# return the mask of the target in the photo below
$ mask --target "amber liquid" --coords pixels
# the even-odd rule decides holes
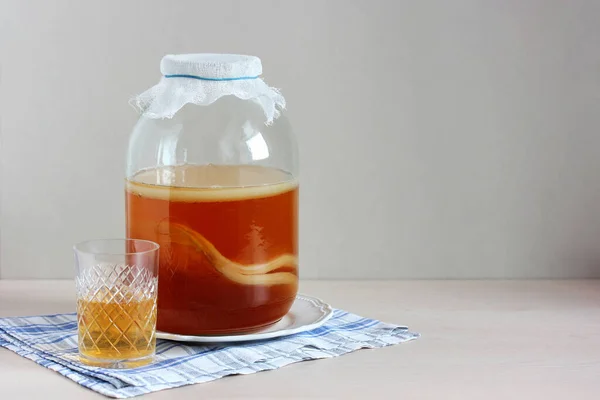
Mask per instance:
[[[127,360],[129,367],[137,366],[149,363],[156,345],[155,326],[157,314],[154,299],[132,299],[120,301],[89,301],[85,299],[80,299],[77,306],[78,316],[79,349],[83,362],[94,365],[96,361],[100,365],[106,360]],[[112,296],[104,296],[108,299]]]
[[[161,247],[158,292],[158,330],[182,334],[217,334],[248,331],[276,322],[288,312],[295,298],[298,284],[297,212],[298,206],[298,185],[289,175],[279,170],[253,166],[186,165],[142,171],[127,182],[127,237],[156,241]]]

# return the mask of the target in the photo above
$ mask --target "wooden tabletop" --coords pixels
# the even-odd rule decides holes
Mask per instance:
[[[365,316],[408,326],[423,336],[418,340],[382,349],[362,350],[336,358],[298,363],[277,370],[242,376],[227,377],[216,381],[159,392],[143,396],[148,399],[279,398],[409,398],[462,399],[597,399],[600,394],[600,280],[580,281],[302,281],[300,291],[318,297],[337,307]],[[47,369],[4,349],[0,349],[0,400],[49,398],[76,399],[97,399],[104,398]],[[74,312],[74,286],[72,281],[0,281],[0,316]]]

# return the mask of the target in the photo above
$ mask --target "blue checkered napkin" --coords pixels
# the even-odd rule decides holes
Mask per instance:
[[[90,389],[110,397],[127,398],[179,386],[210,381],[232,374],[249,374],[261,371],[276,369],[295,362],[339,356],[363,348],[377,348],[397,344],[417,338],[419,334],[410,332],[407,328],[365,318],[340,310],[335,310],[331,319],[323,326],[314,330],[272,340],[240,344],[192,345],[158,339],[156,360],[153,364],[133,369],[117,370],[85,366],[78,361],[76,314],[62,314],[39,316],[0,318],[0,345],[47,368],[51,369]]]

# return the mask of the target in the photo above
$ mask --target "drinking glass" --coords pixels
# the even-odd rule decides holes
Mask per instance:
[[[78,339],[79,356],[82,363],[107,368],[132,368],[150,363],[154,359],[156,345],[157,291],[158,277],[159,245],[151,241],[131,239],[107,239],[81,242],[74,246],[75,260],[77,273],[76,280],[77,303]]]

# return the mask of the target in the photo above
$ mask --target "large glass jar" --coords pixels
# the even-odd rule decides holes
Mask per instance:
[[[158,84],[139,96],[134,101],[141,111],[141,116],[130,137],[126,177],[126,216],[128,237],[156,241],[160,246],[160,265],[158,291],[158,329],[165,332],[184,334],[217,334],[250,331],[276,322],[288,312],[296,296],[298,283],[298,158],[296,142],[287,118],[280,112],[285,102],[278,91],[267,86],[259,76],[262,72],[260,59],[248,56],[191,54],[165,56],[161,63],[162,78]]]

